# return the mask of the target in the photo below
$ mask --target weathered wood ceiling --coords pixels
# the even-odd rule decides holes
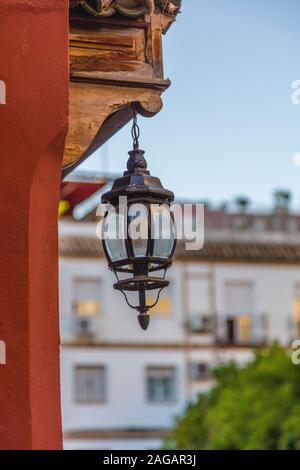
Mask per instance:
[[[173,22],[181,4],[181,0],[149,0],[70,0],[70,43],[69,47],[70,67],[70,95],[69,126],[63,162],[63,177],[67,174],[120,130],[132,118],[134,111],[151,118],[162,109],[161,94],[170,86],[170,81],[164,78],[162,36]]]

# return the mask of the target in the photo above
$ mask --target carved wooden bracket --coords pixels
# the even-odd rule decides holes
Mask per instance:
[[[69,127],[63,163],[63,177],[67,174],[117,132],[132,118],[134,109],[142,115],[152,117],[162,109],[161,95],[171,83],[163,78],[162,34],[176,17],[168,10],[165,14],[161,14],[163,6],[172,3],[178,6],[182,2],[175,0],[173,2],[155,1],[155,12],[151,15],[144,14],[150,3],[143,0],[115,0],[111,2],[103,0],[88,1],[71,1],[69,6],[80,7],[71,9],[70,22],[70,112]]]

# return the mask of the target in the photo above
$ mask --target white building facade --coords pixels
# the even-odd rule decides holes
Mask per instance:
[[[62,347],[61,362],[63,421],[66,449],[158,449],[170,429],[189,403],[212,386],[211,370],[220,363],[232,360],[242,364],[252,357],[254,348],[264,346],[276,340],[288,347],[300,334],[300,245],[300,238],[289,241],[276,240],[232,239],[225,241],[209,239],[207,253],[202,255],[184,254],[184,250],[179,250],[179,254],[168,274],[170,285],[164,292],[152,315],[149,331],[140,330],[134,311],[127,307],[122,294],[113,290],[114,277],[101,254],[100,243],[96,238],[94,222],[61,221],[60,226],[60,306]]]

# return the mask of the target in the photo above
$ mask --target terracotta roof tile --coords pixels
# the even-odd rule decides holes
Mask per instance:
[[[201,251],[187,251],[183,242],[179,242],[176,250],[176,254],[175,258],[180,261],[209,261],[232,262],[278,263],[287,264],[300,264],[300,244],[279,243],[230,241],[206,241],[204,247]],[[103,256],[103,253],[101,241],[93,237],[67,236],[62,236],[59,241],[59,246],[60,256],[65,257],[88,258],[99,258]]]

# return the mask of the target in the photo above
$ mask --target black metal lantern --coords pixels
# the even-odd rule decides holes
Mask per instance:
[[[103,222],[103,233],[102,237],[103,247],[110,269],[115,273],[117,281],[114,285],[115,289],[123,293],[129,306],[139,312],[138,318],[140,326],[145,330],[148,328],[150,319],[149,310],[157,304],[162,289],[168,286],[170,282],[165,279],[166,271],[171,265],[176,244],[175,229],[170,209],[170,204],[174,199],[174,194],[163,187],[159,179],[151,175],[147,168],[147,163],[144,157],[144,151],[139,148],[139,130],[135,114],[132,130],[133,141],[133,150],[129,152],[129,159],[123,176],[115,181],[111,190],[102,196],[102,203],[109,203],[114,210],[107,212]],[[144,228],[144,236],[134,237],[130,230],[131,226],[138,227],[140,233]],[[156,291],[155,300],[149,305],[146,293]],[[136,305],[129,301],[128,297],[134,293],[137,298]],[[126,200],[126,204],[122,204],[122,198]],[[160,271],[164,273],[160,276],[156,273]]]

